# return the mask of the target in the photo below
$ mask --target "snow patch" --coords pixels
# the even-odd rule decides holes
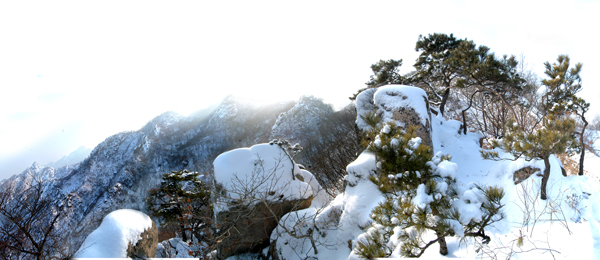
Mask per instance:
[[[215,176],[215,180],[227,193],[227,198],[219,197],[214,208],[215,214],[227,209],[227,201],[245,198],[250,195],[258,199],[265,199],[269,201],[278,200],[282,198],[293,200],[294,199],[305,199],[315,195],[318,191],[313,191],[312,187],[316,187],[312,176],[309,172],[300,170],[298,166],[282,148],[275,144],[260,144],[247,148],[241,148],[229,151],[218,156],[213,163]],[[297,175],[302,176],[305,181],[312,182],[313,185],[303,181],[296,177]]]
[[[141,234],[146,230],[152,228],[152,221],[149,216],[139,211],[128,209],[120,209],[112,212],[105,216],[100,226],[88,236],[76,254],[76,257],[85,258],[123,258],[127,257],[126,252],[129,243],[135,245],[141,238]]]
[[[392,119],[394,111],[398,111],[399,108],[412,109],[416,112],[420,119],[422,125],[426,125],[429,120],[429,114],[427,108],[426,98],[427,96],[425,91],[419,88],[403,85],[388,85],[373,89],[367,89],[357,96],[356,103],[358,116],[356,121],[358,128],[364,131],[368,131],[372,128],[362,119],[369,113],[376,113],[381,119],[382,123],[392,122],[397,123]]]

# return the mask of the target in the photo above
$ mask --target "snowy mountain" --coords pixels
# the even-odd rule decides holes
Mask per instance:
[[[212,162],[219,154],[232,149],[270,141],[273,138],[286,138],[294,142],[310,139],[301,137],[321,125],[323,120],[335,114],[331,106],[324,104],[322,100],[306,96],[298,102],[291,102],[260,106],[246,104],[239,102],[233,97],[227,97],[219,106],[199,111],[187,117],[171,112],[165,113],[153,119],[138,131],[124,132],[113,135],[93,149],[86,159],[76,164],[53,168],[35,164],[20,174],[0,182],[0,187],[8,187],[10,182],[23,187],[34,176],[42,176],[46,186],[47,196],[60,199],[59,208],[47,210],[61,215],[58,221],[59,233],[67,238],[71,238],[71,250],[77,250],[88,234],[98,227],[103,217],[116,209],[127,208],[146,211],[144,201],[150,188],[158,187],[162,174],[172,171],[185,169],[205,173],[212,172]],[[301,129],[296,125],[297,121],[288,118],[290,114],[303,119]],[[323,142],[318,138],[312,137],[311,142]],[[310,146],[310,143],[300,143],[304,146]]]
[[[76,150],[72,152],[68,155],[62,157],[62,158],[55,162],[50,162],[45,165],[45,166],[55,168],[57,168],[68,165],[76,164],[82,161],[89,156],[89,155],[92,151],[92,149],[81,146]]]
[[[292,236],[287,230],[278,228],[271,236],[277,239],[273,244],[281,259],[359,259],[355,250],[367,233],[387,232],[402,233],[400,227],[389,230],[381,230],[370,224],[372,211],[386,197],[369,178],[377,169],[377,157],[369,152],[364,152],[353,162],[335,166],[317,163],[319,157],[349,149],[338,146],[340,138],[358,138],[353,128],[357,112],[335,111],[318,99],[305,96],[297,102],[260,106],[243,104],[228,96],[219,106],[203,110],[186,117],[170,112],[160,115],[137,131],[119,133],[108,138],[94,149],[88,158],[77,164],[57,168],[45,167],[35,163],[21,174],[0,182],[2,190],[13,183],[13,190],[24,189],[34,176],[38,176],[45,181],[46,195],[61,199],[58,208],[47,209],[48,217],[61,213],[57,226],[65,238],[70,238],[71,250],[77,250],[85,238],[100,225],[102,218],[114,210],[127,208],[145,211],[144,200],[149,189],[157,186],[163,173],[185,169],[206,173],[212,171],[213,161],[220,154],[233,149],[267,142],[275,138],[286,138],[305,147],[304,156],[293,159],[309,168],[314,175],[329,168],[344,168],[344,191],[329,194],[329,203],[290,213],[282,218],[280,227],[295,225],[294,217],[304,216],[304,227]],[[475,133],[459,134],[460,122],[433,115],[425,117],[425,125],[431,126],[431,141],[434,153],[448,154],[451,158],[452,174],[456,179],[456,192],[460,195],[453,201],[456,210],[477,220],[478,205],[486,201],[476,191],[478,186],[494,186],[502,188],[506,195],[502,200],[504,216],[485,231],[491,239],[488,244],[474,238],[453,236],[447,239],[448,258],[485,259],[600,259],[600,185],[597,181],[595,170],[600,161],[596,156],[587,156],[585,168],[590,172],[589,176],[562,176],[560,160],[551,156],[551,172],[548,184],[548,200],[541,200],[539,196],[541,177],[535,171],[543,171],[545,165],[542,161],[508,160],[500,161],[484,160],[480,154],[480,135]],[[388,245],[391,257],[400,257],[401,244],[395,237]],[[439,259],[445,257],[440,255],[436,244],[421,256],[426,259]],[[537,169],[531,174],[516,182],[517,172],[526,167]],[[389,102],[382,113],[392,112],[385,118],[399,126],[404,125],[391,121],[395,116]],[[417,115],[424,115],[428,109],[416,109]],[[397,105],[403,107],[407,101],[398,101]],[[501,156],[509,158],[510,154],[500,152]]]

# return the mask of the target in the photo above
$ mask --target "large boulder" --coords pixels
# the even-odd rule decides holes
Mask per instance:
[[[418,126],[416,135],[422,139],[422,144],[432,147],[431,131],[432,131],[430,110],[426,92],[422,89],[410,86],[398,85],[388,85],[366,90],[357,96],[356,103],[358,117],[356,123],[360,130],[365,131],[369,131],[371,127],[363,119],[369,112],[380,118],[382,123],[392,122],[398,127],[402,129],[407,129],[411,125]]]
[[[246,148],[236,149],[222,154],[216,158],[214,162],[215,182],[213,195],[215,202],[214,208],[217,227],[219,231],[218,235],[217,254],[218,259],[224,259],[230,256],[247,252],[257,252],[268,246],[270,242],[270,235],[277,225],[282,216],[292,211],[308,208],[318,191],[313,191],[312,174],[302,169],[295,163],[283,144],[275,142],[270,144],[261,144]]]
[[[123,258],[127,257],[132,258],[149,258],[156,257],[156,252],[158,240],[158,231],[155,225],[149,216],[139,211],[128,209],[120,209],[112,212],[105,216],[100,226],[88,236],[74,257],[83,258]]]
[[[227,233],[227,235],[218,245],[217,249],[218,255],[218,259],[225,259],[230,256],[248,252],[255,253],[260,252],[270,244],[270,235],[277,226],[280,219],[285,215],[290,212],[308,208],[311,204],[313,197],[305,199],[289,200],[283,200],[279,202],[271,202],[264,204],[260,203],[249,207],[245,206],[236,206],[227,211],[220,212],[217,216],[217,221],[221,227],[231,227]]]

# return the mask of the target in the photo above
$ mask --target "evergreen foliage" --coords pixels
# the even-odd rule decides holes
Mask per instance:
[[[402,60],[381,60],[371,66],[373,73],[367,83],[367,87],[358,91],[351,99],[355,99],[358,94],[369,88],[373,88],[388,84],[404,84],[417,86],[425,90],[431,105],[447,118],[457,119],[462,116],[464,134],[467,132],[467,122],[474,121],[478,130],[487,131],[488,125],[486,120],[490,120],[489,115],[496,114],[498,108],[492,108],[478,104],[473,104],[474,99],[480,101],[484,98],[488,102],[502,103],[501,108],[506,109],[520,122],[514,107],[523,105],[519,94],[526,86],[526,80],[521,77],[518,68],[519,63],[514,56],[497,58],[488,46],[477,46],[472,40],[456,38],[453,34],[432,33],[426,36],[420,35],[415,46],[415,50],[420,53],[414,64],[415,71],[403,75],[399,73],[399,68],[402,64]],[[472,108],[479,111],[471,114],[479,115],[468,118],[466,111]],[[495,126],[502,128],[509,114],[503,114],[501,119],[502,123]],[[494,126],[491,131],[498,130]],[[457,111],[462,108],[462,113]]]
[[[545,73],[549,78],[542,81],[542,83],[546,88],[546,92],[544,95],[544,108],[547,113],[557,115],[574,114],[581,118],[583,124],[581,128],[578,132],[580,140],[579,144],[582,149],[581,150],[578,175],[583,175],[583,168],[585,152],[585,148],[584,137],[586,128],[589,124],[584,115],[588,112],[590,104],[586,102],[583,98],[575,96],[582,88],[580,73],[582,68],[582,64],[578,63],[572,68],[570,68],[570,58],[566,55],[560,55],[557,59],[557,63],[550,64],[548,61],[544,63],[546,69]]]
[[[579,106],[583,105],[586,101],[574,95],[582,89],[580,73],[582,67],[582,63],[577,63],[574,68],[570,68],[570,58],[566,55],[560,55],[557,59],[557,63],[550,64],[549,62],[545,62],[544,65],[546,69],[545,73],[549,78],[542,80],[542,84],[546,87],[546,92],[544,95],[544,108],[547,112],[547,114],[563,114],[567,112],[572,112]]]
[[[570,64],[569,56],[560,54],[555,64],[545,63],[547,79],[542,80],[542,84],[546,87],[545,92],[542,97],[541,109],[543,114],[541,127],[528,132],[521,128],[511,118],[506,125],[507,131],[502,141],[495,140],[491,142],[492,147],[501,149],[512,154],[515,160],[522,157],[528,160],[543,160],[545,165],[544,174],[542,180],[540,196],[543,200],[547,199],[546,187],[550,172],[550,164],[549,159],[551,154],[560,154],[565,153],[570,156],[584,145],[583,140],[584,126],[580,132],[581,136],[580,142],[576,142],[575,134],[576,122],[567,115],[574,113],[580,116],[586,123],[584,115],[589,109],[589,103],[574,95],[581,90],[581,79],[579,75],[582,67],[580,62],[573,68],[569,68]],[[482,151],[482,157],[489,159],[501,159],[496,151]],[[583,155],[580,161],[580,174],[583,174]]]
[[[397,246],[401,246],[401,255],[407,257],[420,257],[428,247],[435,243],[440,244],[440,253],[444,255],[448,253],[445,237],[451,236],[470,237],[481,237],[486,244],[490,239],[485,233],[484,228],[503,217],[501,200],[505,193],[500,188],[473,186],[471,190],[482,198],[480,202],[474,201],[468,203],[479,203],[482,219],[472,219],[462,216],[453,205],[460,197],[456,187],[455,164],[448,161],[450,157],[439,153],[434,156],[430,147],[421,144],[421,138],[415,137],[416,126],[412,126],[405,132],[396,127],[392,122],[381,126],[373,125],[373,130],[365,135],[373,140],[367,148],[377,156],[377,175],[369,178],[376,184],[387,199],[375,208],[371,215],[372,221],[371,226],[359,240],[356,250],[357,254],[364,258],[389,257]],[[435,239],[428,241],[424,240],[427,232],[435,232]]]
[[[370,76],[370,80],[366,83],[367,87],[360,90],[351,97],[349,98],[354,101],[358,95],[365,90],[370,88],[374,88],[390,84],[405,84],[409,83],[408,79],[404,76],[400,74],[399,69],[402,64],[402,59],[396,60],[391,59],[389,60],[381,60],[371,65],[371,69],[374,74]]]
[[[549,159],[551,154],[565,153],[570,154],[579,149],[579,145],[576,141],[574,136],[575,122],[573,119],[564,117],[560,118],[556,118],[553,114],[546,118],[544,127],[537,129],[531,133],[527,133],[521,129],[511,119],[507,124],[508,130],[503,140],[492,140],[491,145],[495,148],[500,148],[512,154],[515,160],[519,158],[523,157],[527,160],[539,159],[544,161],[545,167],[541,188],[541,199],[545,200],[547,197],[546,190],[546,186],[550,173],[550,164]],[[482,150],[481,153],[484,158],[489,159],[501,159],[496,151],[486,151]]]
[[[146,200],[147,206],[153,217],[158,217],[168,223],[173,222],[178,223],[179,227],[178,232],[184,242],[194,238],[201,242],[206,234],[205,230],[209,225],[212,214],[212,205],[210,201],[210,190],[205,183],[198,179],[199,173],[182,170],[164,174],[159,188],[151,189]]]
[[[415,49],[421,52],[414,66],[418,72],[411,79],[416,85],[428,90],[434,90],[429,100],[440,100],[439,109],[443,115],[449,98],[451,89],[459,89],[474,88],[482,94],[496,101],[502,102],[512,110],[513,116],[515,114],[511,100],[516,97],[515,93],[521,90],[525,82],[516,71],[518,63],[514,56],[509,57],[504,56],[500,59],[496,57],[489,47],[481,45],[477,46],[472,40],[462,39],[456,39],[452,34],[448,35],[434,33],[426,37],[420,36]],[[463,126],[466,130],[466,119],[463,112]],[[464,102],[471,102],[475,96],[473,95]]]
[[[370,81],[365,84],[370,88],[377,87],[390,84],[401,84],[406,80],[399,72],[399,68],[402,64],[402,59],[396,60],[391,59],[386,61],[382,60],[376,63],[371,65],[371,69],[375,75],[370,75]]]

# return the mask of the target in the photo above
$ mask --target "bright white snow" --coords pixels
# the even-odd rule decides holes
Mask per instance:
[[[393,112],[398,110],[398,108],[412,108],[419,115],[422,125],[426,125],[429,120],[429,114],[426,101],[427,96],[424,90],[410,86],[400,85],[389,85],[374,89],[368,89],[359,94],[356,99],[356,104],[358,117],[356,122],[358,126],[362,131],[371,129],[361,117],[370,112],[374,112],[381,117],[381,122],[386,123],[393,120]]]
[[[450,154],[452,162],[441,162],[436,169],[441,175],[456,179],[459,200],[454,201],[454,207],[460,211],[462,216],[461,222],[465,223],[471,220],[479,221],[483,215],[478,206],[486,200],[482,193],[475,185],[502,187],[506,194],[503,200],[505,218],[486,230],[492,241],[485,246],[467,237],[462,244],[459,237],[447,239],[449,254],[444,257],[439,254],[439,248],[436,243],[426,251],[422,259],[458,258],[469,259],[573,259],[600,259],[600,185],[596,180],[600,174],[594,173],[600,166],[600,159],[594,156],[586,156],[586,169],[591,172],[590,176],[576,176],[562,177],[559,159],[551,157],[551,173],[548,185],[548,200],[542,201],[539,197],[541,177],[533,175],[516,186],[513,181],[513,172],[527,166],[533,166],[544,170],[544,164],[540,161],[511,160],[503,161],[484,160],[480,154],[479,135],[474,133],[463,135],[457,133],[461,123],[457,121],[447,121],[439,116],[432,118],[432,137],[434,153]],[[377,168],[374,155],[364,151],[347,169],[348,173],[344,180],[348,183],[345,193],[340,194],[324,208],[312,208],[288,214],[295,217],[284,218],[285,227],[293,227],[300,216],[317,220],[314,225],[309,225],[298,234],[306,233],[309,227],[319,229],[319,233],[312,236],[319,253],[315,255],[310,239],[295,239],[278,228],[272,235],[284,259],[301,259],[312,256],[322,259],[359,259],[350,249],[367,232],[376,232],[377,228],[369,228],[368,221],[372,210],[384,197],[368,178]],[[380,90],[369,89],[357,97],[357,107],[360,115],[383,105],[371,102]],[[422,90],[406,91],[409,87],[391,86],[382,89],[403,89],[408,101],[393,101],[392,98],[401,98],[401,95],[386,95],[377,99],[397,104],[402,102],[413,105],[409,99],[421,98]],[[399,241],[393,238],[389,245],[395,247],[392,257],[399,257]],[[449,222],[458,235],[462,235],[462,225]],[[424,203],[430,200],[430,195],[422,194],[418,201]],[[415,110],[424,112],[421,117],[425,117],[427,109],[418,106]],[[449,187],[440,181],[437,189],[444,190]],[[508,154],[500,153],[502,158],[513,158]],[[359,116],[358,125],[366,126]],[[400,229],[396,227],[393,232],[398,233]]]
[[[152,228],[152,221],[149,216],[141,212],[130,209],[121,209],[112,212],[105,216],[100,226],[88,236],[74,257],[81,258],[123,258],[127,257],[126,252],[129,243],[135,245],[141,238],[141,234],[146,230]]]
[[[319,204],[327,201],[325,194],[318,194],[320,187],[312,175],[308,172],[300,169],[284,150],[276,144],[259,144],[248,148],[236,149],[219,155],[213,162],[216,182],[220,184],[227,192],[226,198],[219,198],[214,208],[215,214],[227,209],[227,200],[241,198],[255,200],[259,199],[276,200],[281,198],[292,199],[308,198],[314,195],[318,197]],[[303,181],[298,176],[302,177]]]

